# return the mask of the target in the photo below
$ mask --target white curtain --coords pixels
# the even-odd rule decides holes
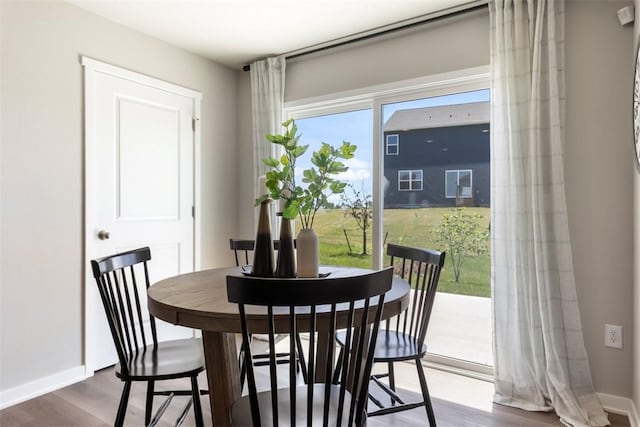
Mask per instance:
[[[264,188],[260,188],[259,178],[266,173],[267,169],[261,159],[280,155],[275,146],[265,139],[266,134],[278,134],[282,132],[285,78],[285,57],[270,57],[250,64],[251,82],[254,149],[253,152],[254,194],[256,198],[265,192]],[[275,207],[272,205],[271,217],[273,230],[275,231]]]
[[[593,390],[591,374],[583,339],[574,277],[565,198],[563,156],[565,94],[564,85],[564,0],[496,0],[491,2],[492,134],[491,184],[492,198],[492,268],[495,380],[494,402],[530,410],[555,410],[565,424],[576,426],[608,426],[608,420]]]

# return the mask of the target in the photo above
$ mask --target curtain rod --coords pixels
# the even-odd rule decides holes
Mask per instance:
[[[391,27],[387,26],[378,31],[368,32],[360,36],[350,36],[332,41],[301,49],[284,54],[286,60],[292,59],[346,45],[370,39],[395,32],[410,29],[428,23],[468,13],[487,8],[489,4],[487,0],[473,2],[469,5],[443,11],[443,13],[434,13],[416,18],[407,23],[396,26],[390,23]],[[243,71],[250,71],[250,63],[243,66]]]

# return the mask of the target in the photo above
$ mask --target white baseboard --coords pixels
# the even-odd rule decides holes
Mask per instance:
[[[630,422],[630,426],[633,427],[640,427],[640,413],[638,408],[634,403],[632,400],[631,405],[631,410],[628,416]]]
[[[71,384],[81,381],[85,379],[85,366],[78,366],[22,385],[6,390],[0,391],[0,410],[19,403],[42,395],[56,390]]]
[[[631,399],[623,397],[602,393],[596,393],[605,411],[613,413],[628,416],[631,427],[640,427],[640,418],[638,412],[638,410]]]

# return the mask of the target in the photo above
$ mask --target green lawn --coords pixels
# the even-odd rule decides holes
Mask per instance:
[[[319,211],[314,222],[314,227],[320,238],[320,263],[326,265],[337,265],[371,267],[371,239],[368,235],[367,248],[368,255],[360,255],[362,251],[362,234],[353,219],[344,216],[344,211],[335,209]],[[416,209],[384,209],[384,226],[386,241],[409,246],[440,249],[432,244],[430,233],[432,228],[439,225],[441,216],[450,208],[420,208]],[[449,258],[447,260],[439,282],[439,291],[444,292],[485,297],[490,297],[490,256],[465,258],[459,284],[455,282]],[[489,226],[490,208],[464,208],[482,215],[483,226]],[[351,255],[343,229],[346,229],[352,251]]]

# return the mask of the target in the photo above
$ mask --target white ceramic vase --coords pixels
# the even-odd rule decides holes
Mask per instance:
[[[317,233],[311,228],[302,228],[297,237],[296,245],[297,249],[297,276],[303,278],[313,278],[318,277],[319,267],[319,243]]]

